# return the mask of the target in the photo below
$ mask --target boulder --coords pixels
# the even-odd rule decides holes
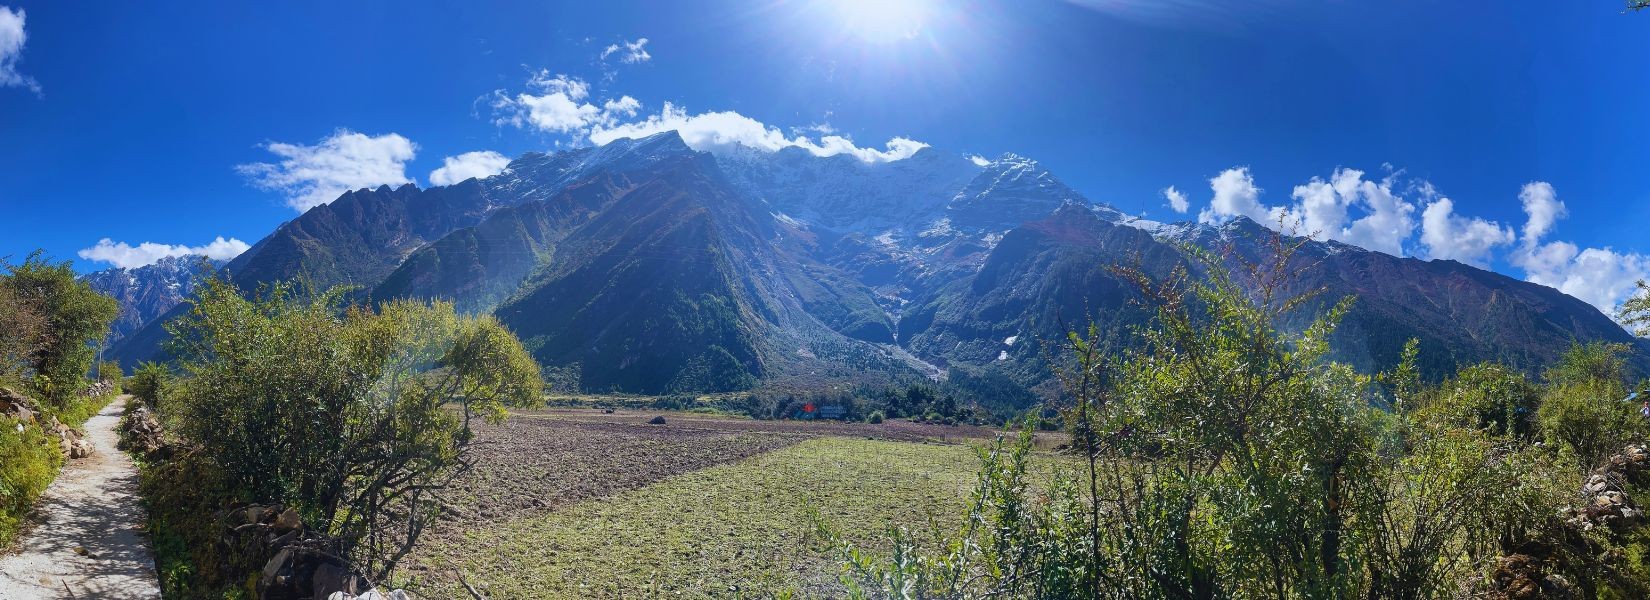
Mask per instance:
[[[9,388],[0,387],[0,416],[5,416],[24,424],[34,424],[37,418],[42,412],[38,404],[31,399]]]
[[[302,528],[303,526],[299,513],[293,508],[289,508],[277,516],[272,525],[273,529],[277,532],[282,533],[290,532]]]

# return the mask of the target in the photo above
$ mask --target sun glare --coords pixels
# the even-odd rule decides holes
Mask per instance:
[[[869,42],[885,43],[914,38],[922,34],[934,11],[934,0],[824,0],[840,20],[845,30]]]

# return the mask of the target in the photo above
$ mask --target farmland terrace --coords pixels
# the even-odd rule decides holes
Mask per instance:
[[[966,503],[977,467],[976,448],[996,438],[1001,430],[891,420],[880,424],[756,420],[685,412],[559,408],[515,413],[506,422],[479,428],[474,469],[451,490],[442,522],[420,543],[402,576],[408,589],[433,597],[463,597],[466,582],[490,597],[539,595],[601,597],[668,595],[687,597],[797,593],[805,597],[842,595],[839,562],[818,544],[812,510],[854,542],[879,549],[890,527],[906,527],[932,540],[931,518],[945,519]],[[1052,448],[1060,437],[1046,434],[1038,445]],[[656,416],[665,416],[665,425],[648,424]]]

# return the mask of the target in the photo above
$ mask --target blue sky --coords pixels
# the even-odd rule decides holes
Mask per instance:
[[[136,262],[175,248],[122,249],[146,242],[233,251],[233,239],[251,243],[339,186],[378,180],[429,183],[446,158],[486,151],[504,156],[602,141],[620,133],[675,124],[756,144],[794,144],[799,134],[823,152],[850,150],[869,160],[897,159],[912,140],[947,152],[1035,157],[1089,198],[1162,221],[1258,216],[1298,223],[1324,235],[1408,256],[1456,258],[1557,287],[1603,307],[1614,304],[1650,269],[1643,227],[1650,219],[1650,14],[1624,14],[1615,0],[1470,2],[1119,0],[976,2],[911,1],[477,3],[473,2],[77,3],[0,0],[0,255],[22,256],[37,246],[86,270]],[[471,154],[448,175],[497,168],[491,155]],[[99,263],[76,254],[111,239]],[[1184,215],[1162,193],[1171,186],[1186,200]],[[826,130],[853,141],[824,141]]]

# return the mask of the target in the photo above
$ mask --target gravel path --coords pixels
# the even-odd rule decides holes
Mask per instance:
[[[137,470],[128,455],[116,449],[118,426],[126,398],[122,396],[87,421],[83,430],[94,447],[91,457],[69,461],[42,497],[34,527],[17,548],[18,553],[0,556],[0,600],[24,600],[69,598],[126,600],[160,598],[151,546],[141,530],[146,518],[137,496]]]

